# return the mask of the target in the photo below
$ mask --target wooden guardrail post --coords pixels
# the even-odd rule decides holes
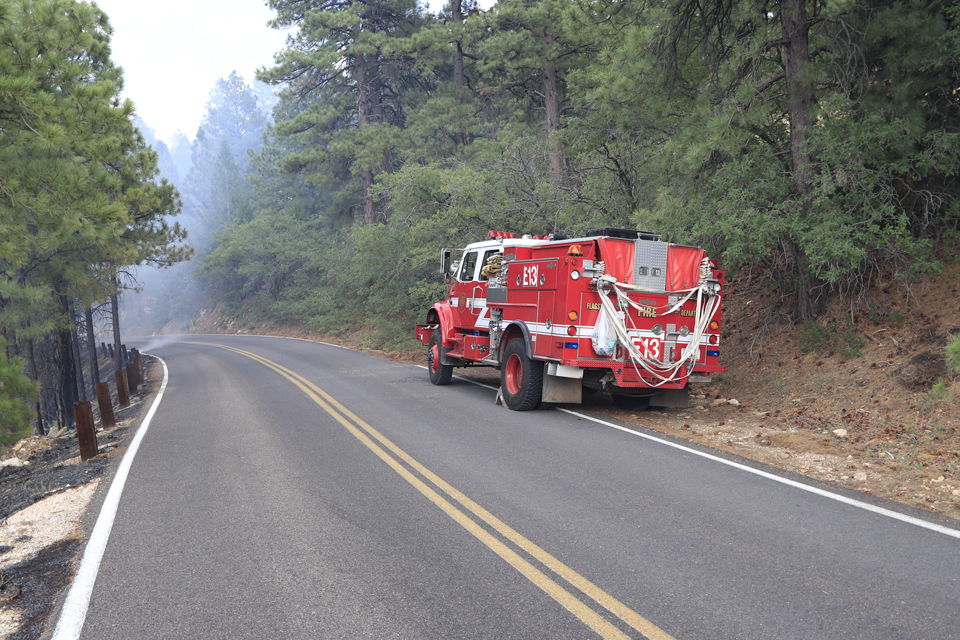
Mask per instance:
[[[142,385],[144,381],[143,367],[140,353],[138,349],[135,348],[131,349],[132,361],[136,368],[138,376],[138,384]]]
[[[95,385],[103,429],[116,426],[116,422],[112,406],[112,402],[108,383],[102,382]]]
[[[136,367],[132,363],[128,363],[125,367],[127,378],[129,393],[132,395],[136,393],[139,385]]]
[[[85,462],[99,454],[93,417],[92,406],[89,401],[78,401],[74,403],[74,411],[77,428],[77,434],[80,451],[81,462]]]
[[[118,405],[120,409],[130,407],[130,400],[126,372],[122,369],[115,372],[118,397]]]

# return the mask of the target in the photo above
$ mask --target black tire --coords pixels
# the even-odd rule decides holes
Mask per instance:
[[[633,396],[620,394],[611,392],[614,405],[619,409],[628,410],[646,410],[649,406],[650,396]]]
[[[453,366],[449,365],[445,365],[441,363],[442,344],[442,337],[440,329],[438,328],[433,331],[430,340],[428,354],[428,370],[431,383],[440,386],[449,384],[452,378],[453,370]]]
[[[531,360],[527,355],[525,343],[523,337],[516,337],[509,342],[503,352],[501,370],[501,387],[504,404],[511,410],[524,411],[536,408],[540,403],[542,395],[543,375],[543,363]]]

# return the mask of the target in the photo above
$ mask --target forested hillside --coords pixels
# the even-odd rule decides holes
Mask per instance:
[[[491,228],[523,233],[576,232],[605,225],[657,230],[675,241],[703,244],[731,272],[748,263],[765,263],[796,324],[817,318],[831,293],[854,293],[875,277],[911,278],[940,269],[934,252],[957,238],[958,206],[960,47],[957,4],[951,2],[673,1],[664,3],[502,0],[487,12],[464,0],[454,0],[436,17],[411,1],[271,0],[277,28],[291,29],[287,47],[257,77],[277,88],[279,99],[261,148],[239,169],[247,175],[203,208],[218,220],[219,233],[198,265],[208,295],[238,315],[300,323],[331,334],[366,326],[384,343],[396,342],[443,292],[436,259],[440,248],[478,240]],[[220,182],[226,187],[235,167],[224,153]],[[252,110],[236,124],[261,122]]]

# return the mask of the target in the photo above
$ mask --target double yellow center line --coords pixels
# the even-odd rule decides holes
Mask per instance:
[[[218,347],[253,359],[288,379],[409,483],[449,516],[513,567],[605,639],[627,640],[631,638],[554,579],[547,575],[474,520],[468,513],[523,551],[599,605],[650,640],[674,640],[672,637],[511,528],[418,462],[375,429],[310,381],[290,370],[259,355],[232,347],[208,343],[193,343]],[[434,485],[435,489],[414,474],[411,469]],[[447,498],[459,503],[459,508]]]

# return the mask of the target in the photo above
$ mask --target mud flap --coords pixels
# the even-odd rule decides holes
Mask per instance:
[[[545,367],[545,374],[543,378],[542,402],[551,403],[581,404],[582,400],[582,370],[575,367],[566,367],[552,363],[547,363]]]
[[[682,389],[670,389],[661,391],[658,393],[650,396],[649,406],[653,407],[676,408],[687,408],[689,392],[687,386]]]
[[[449,353],[453,351],[453,347],[441,347],[441,353],[440,364],[457,367],[465,365],[464,364],[463,360],[459,358],[450,356]]]

